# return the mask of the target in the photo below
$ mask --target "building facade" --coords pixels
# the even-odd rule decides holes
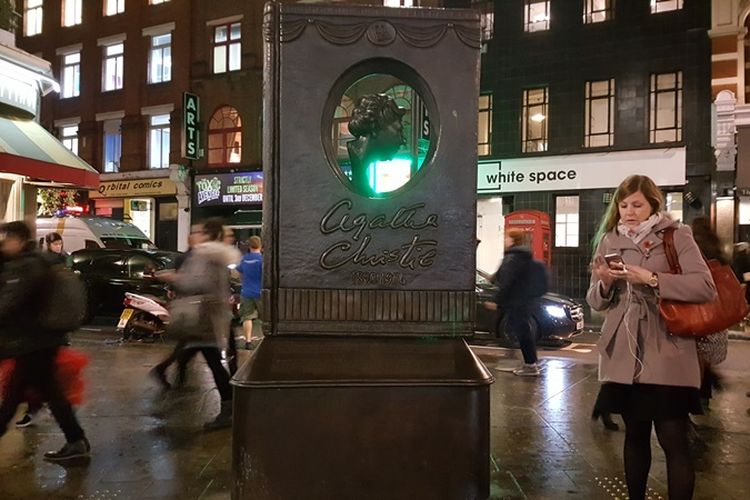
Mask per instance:
[[[582,298],[588,285],[592,241],[599,221],[617,185],[629,174],[651,175],[667,194],[667,208],[675,218],[689,223],[695,216],[711,214],[715,172],[711,143],[711,86],[710,3],[693,0],[650,0],[564,2],[552,0],[469,2],[484,15],[479,134],[478,203],[478,266],[493,272],[502,252],[502,233],[506,227],[521,227],[532,232],[537,255],[550,263],[552,290]]]
[[[715,207],[717,231],[725,244],[727,253],[731,252],[731,242],[750,241],[750,106],[747,102],[747,96],[750,89],[750,70],[747,66],[750,46],[748,31],[750,24],[750,2],[743,0],[712,0],[712,21],[710,34],[712,45],[712,94],[715,116],[714,142],[717,173],[716,203]]]

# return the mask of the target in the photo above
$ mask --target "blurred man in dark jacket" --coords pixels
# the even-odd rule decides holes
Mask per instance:
[[[519,376],[538,376],[540,372],[537,363],[536,340],[532,331],[530,322],[533,305],[547,290],[547,278],[542,263],[534,261],[531,251],[524,245],[524,231],[517,229],[509,229],[505,236],[505,253],[502,263],[493,280],[498,287],[495,298],[495,303],[484,303],[488,309],[500,309],[505,317],[505,331],[518,338],[524,361],[524,365],[512,371]]]
[[[49,331],[42,328],[39,319],[42,312],[45,291],[48,286],[49,266],[41,256],[34,251],[30,228],[23,222],[17,221],[0,225],[0,249],[5,260],[0,278],[0,358],[14,358],[15,368],[8,384],[7,393],[0,406],[0,437],[4,434],[28,388],[36,390],[49,405],[50,410],[64,433],[67,443],[58,451],[45,453],[45,459],[56,461],[88,456],[90,447],[68,401],[58,385],[55,373],[55,361],[59,347],[65,343],[65,331]]]

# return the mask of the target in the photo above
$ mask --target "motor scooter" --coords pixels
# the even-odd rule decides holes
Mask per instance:
[[[120,341],[125,342],[132,340],[147,342],[153,342],[159,339],[163,340],[163,336],[169,323],[169,314],[166,300],[152,296],[126,292],[123,303],[125,307],[115,330],[121,334]]]

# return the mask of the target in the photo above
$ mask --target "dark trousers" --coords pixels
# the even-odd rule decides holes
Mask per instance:
[[[74,442],[84,438],[84,432],[77,420],[70,404],[58,384],[55,371],[55,360],[59,349],[55,347],[26,354],[17,357],[14,371],[9,384],[7,397],[0,406],[0,435],[4,434],[6,429],[16,412],[17,408],[24,398],[24,393],[27,388],[35,389],[41,396],[43,401],[47,401],[52,414],[63,432],[68,442]]]
[[[505,325],[506,333],[510,333],[511,336],[515,336],[519,342],[524,361],[527,365],[537,363],[536,341],[530,326],[530,314],[527,308],[521,307],[510,309],[507,313]]]
[[[202,353],[211,371],[222,401],[228,401],[232,400],[232,393],[229,375],[221,363],[221,353],[218,347],[189,347],[181,350],[178,356],[178,376],[180,380],[184,380],[188,362],[199,352]]]

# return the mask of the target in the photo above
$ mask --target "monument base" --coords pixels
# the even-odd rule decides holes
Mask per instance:
[[[366,499],[486,499],[489,495],[489,388],[494,378],[461,338],[437,338],[266,337],[231,382],[235,385],[233,439],[233,500]]]

